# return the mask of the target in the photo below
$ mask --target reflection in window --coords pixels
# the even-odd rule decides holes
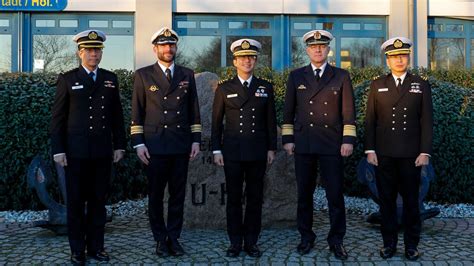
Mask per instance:
[[[340,53],[341,57],[341,68],[358,67],[366,67],[371,66],[382,65],[382,61],[383,57],[381,56],[380,47],[384,39],[381,38],[341,38],[341,49]]]
[[[270,27],[270,23],[265,21],[265,22],[256,21],[252,21],[251,24],[251,28],[254,29],[269,29]]]
[[[252,36],[251,38],[261,43],[262,49],[259,54],[257,63],[256,67],[272,67],[272,40],[271,36]],[[226,51],[227,52],[226,57],[226,66],[233,66],[233,57],[232,53],[229,48],[233,42],[244,37],[240,36],[227,36]]]
[[[132,26],[132,22],[130,21],[118,21],[114,20],[112,23],[112,27],[115,28],[131,28]]]
[[[315,29],[330,30],[334,29],[333,28],[333,23],[331,22],[325,22],[321,23],[315,23]]]
[[[440,32],[444,31],[443,28],[443,24],[428,24],[428,31]]]
[[[178,43],[178,49],[176,59],[176,63],[190,68],[198,72],[207,71],[216,72],[219,67],[221,67],[221,40],[220,36],[180,36],[180,39]]]
[[[79,63],[75,53],[76,51],[76,46],[72,39],[73,35],[34,35],[33,38],[33,71],[35,72],[39,71],[48,72],[62,72],[76,67]]]
[[[211,28],[215,29],[219,28],[219,22],[215,21],[204,21],[200,22],[200,28]]]
[[[104,42],[105,47],[103,53],[102,60],[99,67],[110,70],[117,69],[121,69],[134,70],[134,41],[133,36],[108,35],[105,44]]]
[[[457,39],[429,38],[428,43],[428,57],[430,64],[430,69],[448,69],[461,68],[465,66],[465,39]]]
[[[232,29],[242,29],[247,28],[247,22],[229,22],[228,25],[229,28]]]
[[[474,39],[471,39],[471,69],[474,69]]]
[[[76,20],[60,20],[59,22],[59,26],[62,27],[78,27],[78,21]]]
[[[301,23],[297,22],[299,23],[294,23],[293,25],[294,29],[299,30],[310,30],[312,25],[310,24],[312,23]]]
[[[360,23],[343,23],[343,30],[360,30]]]
[[[11,22],[7,19],[0,19],[0,27],[9,27],[9,22]]]
[[[303,42],[301,37],[292,37],[292,54],[291,52],[292,60],[292,67],[297,68],[297,67],[301,67],[309,64],[310,60],[306,52],[306,46]],[[334,50],[336,46],[336,41],[337,40],[333,39],[330,44],[331,50],[328,56],[328,63],[334,66],[336,61]]]
[[[12,63],[11,59],[12,59],[11,53],[12,47],[12,37],[13,36],[4,34],[6,35],[1,34],[0,37],[0,47],[2,47],[0,50],[0,73],[3,72],[10,72],[12,67]]]
[[[55,20],[36,20],[36,24],[35,22],[36,27],[55,27]]]
[[[446,31],[449,32],[463,32],[464,28],[462,24],[447,24],[446,27]]]
[[[364,26],[364,30],[374,30],[379,31],[383,29],[382,24],[376,23],[365,23]]]
[[[108,28],[109,26],[109,24],[107,20],[90,20],[89,23],[89,27],[92,28]]]
[[[177,27],[180,28],[196,28],[196,22],[194,21],[178,21],[177,23]]]

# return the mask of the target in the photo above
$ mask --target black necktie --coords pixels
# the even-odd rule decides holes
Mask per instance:
[[[171,71],[168,67],[165,71],[166,75],[166,77],[169,83],[171,83],[171,78],[172,80],[171,75]]]
[[[321,69],[318,68],[313,71],[315,71],[315,75],[316,81],[320,82],[319,81],[320,79],[320,75]]]
[[[246,89],[250,88],[248,86],[248,82],[246,81],[244,81],[243,85],[245,89]]]
[[[402,81],[401,83],[401,78],[397,78],[398,83],[397,84],[397,90],[399,94],[401,91],[402,83],[401,85]]]
[[[93,82],[95,82],[94,75],[95,77],[95,73],[93,72],[89,72],[89,74],[88,74],[90,78],[91,78]]]

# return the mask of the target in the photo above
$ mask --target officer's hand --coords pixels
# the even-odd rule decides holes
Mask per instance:
[[[347,157],[351,155],[353,151],[353,146],[354,145],[345,143],[341,145],[341,154],[343,157]]]
[[[294,151],[295,145],[294,143],[287,143],[283,145],[284,150],[289,154],[287,155],[293,155]]]
[[[429,156],[424,154],[421,154],[416,158],[415,162],[415,166],[417,167],[425,165],[428,165],[429,163]]]
[[[190,155],[190,159],[192,160],[199,154],[200,150],[200,144],[198,143],[194,143],[193,142],[191,151]]]
[[[214,154],[214,163],[218,165],[219,166],[224,166],[224,162],[223,155],[221,154]]]
[[[374,152],[372,152],[367,154],[367,159],[368,163],[372,164],[373,165],[378,166],[378,162],[376,153]]]
[[[267,153],[267,162],[269,165],[272,164],[275,158],[275,151],[269,150]]]
[[[113,162],[116,163],[120,161],[124,156],[124,150],[114,150]]]
[[[67,166],[67,161],[66,154],[60,154],[55,156],[54,157],[54,161],[63,167]]]
[[[150,156],[146,146],[140,146],[136,148],[136,151],[137,155],[142,162],[146,165],[150,164],[149,163]]]

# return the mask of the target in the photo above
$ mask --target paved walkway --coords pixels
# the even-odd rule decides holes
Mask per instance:
[[[181,241],[187,253],[185,256],[177,258],[172,257],[164,259],[158,258],[154,253],[154,246],[146,215],[139,215],[132,217],[117,217],[106,227],[106,248],[111,256],[110,264],[122,264],[207,265],[211,264],[224,265],[269,265],[342,265],[342,263],[333,257],[328,248],[325,240],[328,229],[328,218],[326,212],[316,212],[314,225],[318,238],[314,249],[309,255],[301,256],[294,251],[299,239],[296,229],[264,229],[259,242],[263,253],[262,258],[256,259],[246,256],[244,252],[238,258],[228,258],[224,256],[228,244],[225,230],[206,230],[188,229],[183,232]],[[366,223],[362,215],[348,214],[347,234],[345,240],[345,245],[349,253],[349,258],[343,265],[474,265],[474,218],[434,218],[424,222],[421,242],[419,248],[421,252],[421,259],[417,262],[408,262],[403,255],[403,242],[400,237],[397,255],[389,260],[382,260],[378,254],[381,238],[378,227]],[[69,248],[66,236],[57,236],[46,229],[25,225],[0,223],[0,264],[49,264],[56,263],[63,264],[69,262]]]

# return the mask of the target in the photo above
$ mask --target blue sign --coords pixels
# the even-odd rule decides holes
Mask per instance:
[[[67,4],[67,0],[0,0],[0,11],[60,11],[66,8]]]

